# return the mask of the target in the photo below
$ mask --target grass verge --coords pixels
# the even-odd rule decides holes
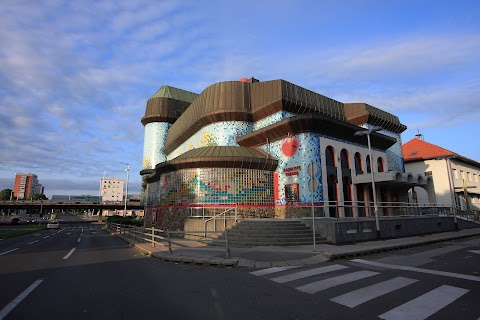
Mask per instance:
[[[0,229],[0,239],[4,239],[17,236],[34,232],[45,229],[45,225],[38,226],[38,225],[30,225],[28,226],[15,226],[8,230],[4,230]]]

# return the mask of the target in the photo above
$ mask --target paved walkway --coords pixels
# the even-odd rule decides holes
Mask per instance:
[[[153,248],[151,243],[142,243],[115,233],[111,233],[123,239],[139,250],[153,257],[168,261],[208,265],[234,267],[260,268],[277,267],[293,265],[297,266],[315,264],[331,260],[405,248],[439,242],[476,236],[480,236],[480,228],[474,228],[428,235],[384,240],[372,241],[343,245],[317,244],[314,253],[312,245],[307,245],[288,247],[264,246],[248,248],[230,248],[230,258],[226,258],[226,250],[222,247],[213,247],[194,241],[175,239],[172,243],[172,253],[170,253],[167,245],[157,245]]]

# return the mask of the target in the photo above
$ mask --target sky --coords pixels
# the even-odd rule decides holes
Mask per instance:
[[[1,0],[0,5],[0,189],[12,188],[16,172],[28,172],[36,174],[47,195],[98,195],[100,179],[104,177],[126,178],[126,163],[130,164],[129,193],[140,193],[144,129],[140,121],[144,115],[147,100],[164,84],[198,93],[213,83],[254,77],[262,81],[282,79],[342,102],[364,102],[396,115],[409,128],[401,135],[404,144],[420,132],[427,141],[480,162],[480,148],[477,141],[480,118],[480,1],[404,0],[400,1],[338,0],[277,0],[273,1],[251,0],[116,1]]]

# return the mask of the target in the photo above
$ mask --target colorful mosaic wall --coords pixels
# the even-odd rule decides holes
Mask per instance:
[[[149,195],[148,204],[165,206],[184,205],[195,203],[216,204],[260,205],[273,205],[273,176],[272,172],[260,170],[225,168],[202,168],[200,169],[186,169],[162,174],[159,182],[149,185]]]
[[[219,122],[211,124],[201,129],[171,153],[167,156],[169,161],[188,151],[194,149],[207,146],[239,146],[236,142],[237,136],[241,136],[250,133],[253,127],[253,123],[229,121],[230,122]]]
[[[157,122],[153,123],[149,123],[145,125],[144,148],[143,156],[142,169],[154,169],[156,164],[166,161],[167,158],[163,151],[167,137],[168,129],[170,128],[171,124],[164,122]]]
[[[255,131],[268,126],[274,123],[281,121],[281,120],[295,116],[295,114],[284,111],[280,111],[256,122],[254,123],[253,130]]]
[[[321,159],[319,139],[319,134],[303,133],[301,134],[293,135],[287,138],[273,142],[268,146],[265,145],[261,147],[279,160],[276,172],[278,175],[278,194],[275,202],[277,205],[296,204],[310,204],[312,200],[312,192],[309,187],[311,178],[311,174],[308,168],[309,164],[313,163],[317,170],[314,171],[314,194],[313,192],[314,202],[319,202],[323,200],[323,188],[321,184]],[[294,187],[298,193],[298,200],[294,202],[295,198],[289,198],[291,195],[288,190]]]

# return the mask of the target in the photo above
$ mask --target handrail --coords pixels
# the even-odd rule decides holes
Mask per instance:
[[[226,232],[226,213],[233,209],[235,210],[235,216],[234,214],[235,224],[237,221],[237,206],[236,203],[234,208],[230,208],[210,218],[211,219],[204,220],[204,237],[206,238],[207,227],[207,223],[212,220],[214,220],[214,231],[216,231],[216,217],[222,215],[224,216],[224,229]]]
[[[176,243],[171,240],[170,234],[203,234],[205,231],[174,231],[164,230],[152,228],[138,227],[130,225],[124,225],[116,223],[111,223],[106,226],[122,236],[122,231],[124,237],[132,238],[136,241],[141,242],[150,242],[154,248],[156,244],[167,246],[170,254],[173,254],[172,249],[172,243]],[[219,234],[224,233],[225,249],[227,259],[230,258],[230,250],[228,241],[227,230],[225,232],[221,231],[207,231],[207,233],[212,234]],[[183,241],[193,241],[197,242],[197,240],[189,239],[184,238]],[[166,234],[166,237],[157,234],[159,233]]]

